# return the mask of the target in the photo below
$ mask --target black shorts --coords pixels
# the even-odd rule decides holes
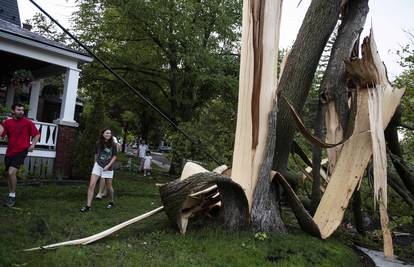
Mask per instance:
[[[28,152],[27,150],[20,152],[17,154],[10,157],[11,156],[5,156],[4,161],[6,169],[7,172],[9,169],[9,167],[13,167],[17,169],[19,169],[21,164],[23,164]]]

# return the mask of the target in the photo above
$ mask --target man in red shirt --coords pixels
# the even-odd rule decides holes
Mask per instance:
[[[3,206],[10,207],[14,206],[16,199],[16,187],[17,179],[16,174],[22,164],[23,164],[28,152],[32,152],[36,144],[39,140],[40,134],[32,121],[24,118],[24,106],[21,104],[14,104],[12,107],[13,118],[5,120],[0,127],[0,135],[3,137],[7,135],[8,139],[8,145],[5,158],[4,160],[7,172],[9,193]],[[33,137],[32,144],[30,144],[30,138]]]

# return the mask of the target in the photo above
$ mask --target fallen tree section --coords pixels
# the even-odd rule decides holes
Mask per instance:
[[[214,206],[220,204],[225,226],[231,230],[240,230],[246,228],[250,223],[247,199],[241,186],[234,182],[228,177],[212,172],[201,172],[184,179],[178,179],[164,185],[159,188],[160,195],[165,208],[165,211],[170,220],[175,223],[181,233],[184,234],[186,231],[188,219],[201,213],[206,213]]]
[[[341,222],[345,211],[353,192],[360,182],[365,169],[372,155],[372,146],[368,109],[368,94],[367,87],[372,87],[376,83],[384,87],[383,119],[383,126],[386,127],[401,100],[404,90],[393,89],[388,81],[384,68],[377,52],[375,42],[371,33],[370,37],[365,38],[362,46],[363,54],[362,59],[355,59],[347,62],[347,70],[354,83],[366,87],[357,90],[357,112],[353,134],[353,136],[343,147],[337,163],[330,179],[329,183],[314,217],[315,222],[319,226],[322,238],[328,238]],[[375,75],[381,75],[380,79]]]

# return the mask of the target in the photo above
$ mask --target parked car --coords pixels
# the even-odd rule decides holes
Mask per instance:
[[[158,147],[158,151],[161,152],[171,152],[172,150],[173,149],[169,146],[162,145]]]

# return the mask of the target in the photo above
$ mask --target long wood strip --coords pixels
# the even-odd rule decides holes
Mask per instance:
[[[384,129],[382,117],[383,111],[383,100],[385,87],[391,87],[389,82],[384,64],[383,63],[376,52],[373,56],[372,60],[377,70],[379,81],[375,88],[368,88],[369,97],[368,102],[369,108],[370,124],[373,147],[374,187],[374,193],[375,199],[379,204],[381,226],[383,234],[384,248],[384,255],[389,258],[393,258],[394,256],[391,232],[389,228],[389,220],[387,212],[387,161],[385,140],[384,133]],[[377,48],[375,42],[371,41],[370,44],[371,51],[377,52]],[[372,41],[374,35],[371,29],[371,35]]]
[[[91,236],[75,240],[67,241],[49,245],[45,246],[37,247],[29,249],[23,250],[26,251],[32,251],[44,249],[50,249],[55,248],[60,246],[71,245],[84,245],[89,244],[105,237],[119,230],[128,226],[129,225],[142,220],[160,212],[165,208],[162,206],[155,209],[144,214],[140,215],[122,223],[108,229],[102,232],[95,234]]]

